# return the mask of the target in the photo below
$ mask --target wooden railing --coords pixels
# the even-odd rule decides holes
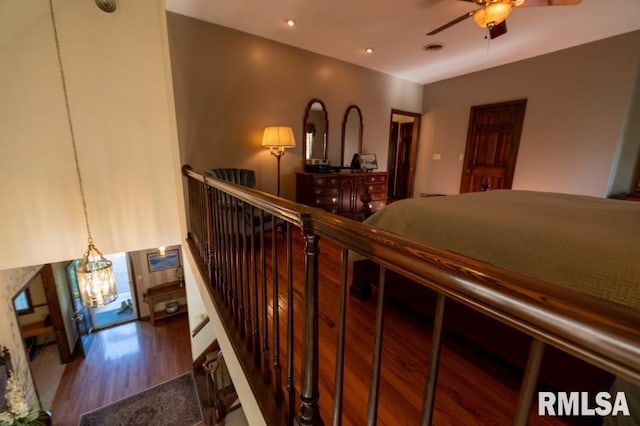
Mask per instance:
[[[515,424],[526,424],[531,405],[544,348],[549,344],[634,383],[640,383],[640,314],[609,303],[408,239],[316,209],[200,174],[185,166],[183,170],[188,186],[188,242],[202,275],[209,284],[210,296],[223,314],[223,323],[268,424],[320,425],[318,373],[318,336],[319,238],[329,239],[343,247],[336,360],[333,423],[341,425],[345,342],[345,301],[347,297],[347,265],[350,252],[355,252],[379,264],[382,271],[387,268],[437,292],[429,371],[423,402],[422,425],[431,423],[437,380],[443,317],[447,299],[458,301],[533,337],[528,364],[521,387]],[[367,416],[369,424],[376,424],[384,311],[385,274],[380,273],[373,365]],[[304,276],[294,278],[304,280],[303,311],[294,313],[293,266],[292,229],[302,233],[304,240]],[[299,384],[294,383],[294,325],[297,315],[304,315]],[[265,257],[265,233],[270,233],[271,245],[270,267]],[[284,254],[277,251],[276,232],[284,237]],[[279,287],[285,276],[286,293]],[[286,335],[286,345],[280,342],[280,335]],[[286,321],[286,330],[281,330],[281,320]],[[286,265],[282,274],[278,265]],[[282,371],[283,360],[287,371]]]

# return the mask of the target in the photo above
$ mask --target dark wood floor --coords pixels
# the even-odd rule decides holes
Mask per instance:
[[[522,372],[452,333],[445,333],[434,415],[434,425],[508,425],[513,423]],[[378,420],[379,425],[419,425],[431,342],[432,322],[401,305],[391,302],[386,305]],[[345,362],[344,400],[342,421],[344,425],[362,425],[366,423],[374,342],[374,327],[376,311],[376,297],[366,301],[349,296],[347,306],[347,330]],[[339,281],[341,248],[327,240],[321,240],[319,304],[320,366],[320,411],[325,424],[332,424],[333,407],[335,352],[339,319]],[[301,361],[303,296],[302,280],[304,263],[298,258],[294,263],[294,310],[297,316],[295,330],[294,382],[298,387]],[[280,255],[281,362],[282,372],[286,372],[286,279],[285,259]],[[530,425],[544,425],[585,424],[582,420],[540,417],[533,413],[530,417]],[[294,253],[301,253],[303,244],[298,232],[294,231]],[[267,277],[271,277],[271,267],[267,265]],[[277,243],[284,247],[282,240]]]
[[[66,366],[65,371],[53,401],[51,410],[54,425],[76,425],[81,414],[132,395],[154,385],[192,370],[192,359],[191,355],[188,320],[186,315],[180,315],[169,320],[157,322],[155,327],[147,321],[135,321],[96,332],[92,344],[85,359],[77,359]]]

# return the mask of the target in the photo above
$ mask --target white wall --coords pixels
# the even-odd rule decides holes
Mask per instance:
[[[424,86],[422,135],[416,176],[415,195],[421,192],[442,193],[458,193],[463,165],[459,155],[464,153],[470,110],[471,106],[524,98],[528,101],[513,184],[513,188],[605,196],[609,187],[609,180],[624,133],[635,81],[640,64],[640,31],[499,67],[431,84]],[[433,154],[441,154],[441,160],[432,160]],[[637,147],[640,143],[637,139],[633,143]]]

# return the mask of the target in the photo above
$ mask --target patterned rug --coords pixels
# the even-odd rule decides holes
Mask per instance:
[[[151,425],[158,426],[181,425],[193,425],[203,420],[194,380],[192,373],[186,373],[182,375],[152,387],[132,396],[83,414],[79,421],[79,426],[116,426]]]

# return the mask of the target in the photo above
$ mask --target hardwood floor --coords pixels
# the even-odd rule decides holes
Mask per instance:
[[[445,331],[433,421],[435,425],[512,425],[516,409],[522,372],[454,334]],[[380,389],[378,408],[378,425],[419,425],[431,342],[432,322],[399,304],[386,302]],[[366,425],[375,333],[376,297],[363,301],[349,295],[347,305],[344,392],[342,425]],[[321,240],[319,276],[320,399],[319,404],[324,424],[332,424],[336,346],[339,320],[339,283],[341,248],[327,240]],[[304,263],[296,253],[301,253],[303,244],[298,232],[294,230],[294,310],[296,314],[294,362],[294,383],[299,387],[302,350],[303,285]],[[279,255],[280,357],[283,375],[286,375],[286,319],[287,299],[285,258]],[[537,417],[534,407],[530,416],[530,425],[590,424],[581,419]],[[269,263],[265,274],[270,282],[272,274]],[[270,324],[271,345],[273,341],[272,323]],[[278,244],[284,249],[284,244],[280,238]]]
[[[51,409],[51,405],[57,389],[65,369],[65,365],[61,363],[57,345],[55,344],[49,344],[39,348],[36,353],[35,357],[31,361],[31,367],[36,385],[42,409],[46,411]]]
[[[187,315],[180,315],[169,320],[157,322],[156,326],[152,326],[148,321],[136,321],[102,330],[96,333],[86,358],[74,360],[66,366],[65,371],[53,401],[51,410],[54,425],[77,425],[79,416],[83,413],[132,395],[154,385],[192,370],[192,361],[188,320]]]

